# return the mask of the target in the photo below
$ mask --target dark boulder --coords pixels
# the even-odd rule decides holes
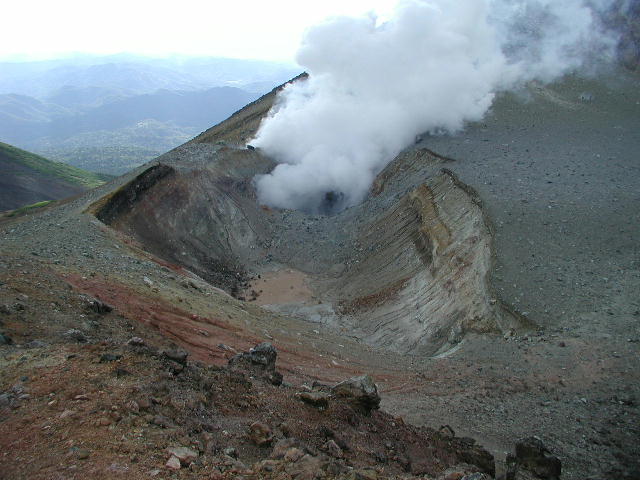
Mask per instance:
[[[110,312],[114,309],[112,306],[101,301],[97,299],[91,299],[87,301],[87,305],[86,307],[87,311],[93,312],[97,314],[105,314]]]
[[[184,350],[178,349],[173,350],[169,350],[163,351],[163,356],[181,365],[185,365],[189,354]]]
[[[380,400],[376,385],[373,380],[368,374],[360,377],[354,377],[339,383],[332,388],[332,392],[335,397],[342,398],[365,410],[367,412],[379,408]]]
[[[298,394],[298,398],[304,402],[314,407],[322,410],[327,408],[329,403],[329,394],[322,392],[302,392]]]
[[[255,376],[263,378],[273,385],[282,385],[282,374],[275,369],[277,354],[277,349],[270,343],[264,342],[245,352],[233,356],[228,363],[229,367],[234,370],[244,371]]]
[[[524,469],[532,473],[539,478],[547,480],[559,480],[561,473],[561,463],[560,459],[549,451],[538,437],[533,436],[517,441],[515,448],[515,456],[509,455],[507,459],[507,464],[511,464],[511,468],[514,470]]]

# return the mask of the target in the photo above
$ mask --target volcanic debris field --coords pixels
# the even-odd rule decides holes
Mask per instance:
[[[275,90],[184,145],[99,188],[28,215],[1,218],[0,299],[0,470],[2,478],[365,478],[558,478],[559,459],[564,479],[640,478],[638,442],[640,435],[640,245],[640,80],[636,74],[618,72],[598,81],[569,77],[549,87],[531,84],[524,91],[499,97],[486,119],[450,136],[423,135],[379,173],[365,202],[328,217],[259,205],[251,179],[274,168],[275,161],[246,146],[274,102]]]

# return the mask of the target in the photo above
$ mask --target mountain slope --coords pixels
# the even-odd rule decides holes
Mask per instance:
[[[46,200],[54,200],[77,194],[105,183],[109,176],[88,172],[63,163],[53,162],[40,156],[0,142],[0,210],[14,209],[24,205]]]

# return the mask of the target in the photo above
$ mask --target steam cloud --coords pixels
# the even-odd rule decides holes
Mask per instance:
[[[612,55],[617,40],[600,28],[595,12],[608,8],[610,1],[556,0],[413,0],[400,2],[390,20],[380,24],[373,15],[356,18],[334,18],[308,30],[296,59],[310,74],[307,80],[287,85],[251,143],[280,163],[271,173],[255,178],[259,201],[272,206],[324,213],[328,210],[346,208],[362,201],[377,173],[419,134],[426,132],[457,132],[466,122],[480,120],[491,106],[496,92],[512,89],[534,79],[547,82],[579,67],[591,57]]]

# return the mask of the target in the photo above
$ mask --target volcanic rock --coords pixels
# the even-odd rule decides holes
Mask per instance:
[[[127,341],[127,344],[133,346],[144,346],[145,344],[145,340],[139,337],[133,337]]]
[[[162,353],[167,358],[182,365],[186,364],[189,353],[184,350],[175,349],[177,350],[167,350]]]
[[[298,394],[298,398],[304,402],[310,405],[319,409],[323,409],[327,408],[329,401],[329,395],[325,393],[321,392],[302,392]]]
[[[252,348],[249,352],[244,352],[236,355],[231,358],[228,363],[229,367],[235,370],[245,371],[258,377],[264,378],[270,383],[274,385],[282,385],[282,374],[275,369],[277,354],[277,349],[270,343],[264,342]]]
[[[255,422],[249,426],[249,438],[255,445],[260,446],[266,446],[271,444],[273,440],[273,434],[269,426],[263,423],[259,422]]]
[[[91,311],[98,314],[105,314],[111,312],[113,309],[113,307],[97,299],[92,299],[87,302],[87,310]]]
[[[380,398],[378,394],[377,387],[372,378],[368,375],[358,377],[354,377],[339,383],[332,388],[333,394],[337,397],[344,398],[358,406],[363,408],[366,412],[379,408]]]
[[[561,463],[560,459],[552,454],[538,437],[534,436],[522,439],[516,443],[515,450],[515,457],[511,454],[507,459],[507,463],[529,471],[533,473],[539,478],[550,480],[559,480],[561,472]]]
[[[166,463],[165,465],[168,469],[173,470],[180,470],[181,466],[181,462],[180,461],[177,457],[172,455]]]
[[[187,466],[198,458],[198,453],[191,449],[186,447],[171,447],[167,449],[167,452],[171,454],[171,456],[177,458],[181,464]]]
[[[88,340],[85,334],[81,331],[77,329],[69,329],[62,335],[69,340],[75,341],[79,343],[86,343]]]
[[[298,441],[292,438],[288,438],[286,439],[280,439],[274,446],[270,458],[275,460],[282,459],[286,453],[289,449],[298,446]]]
[[[329,440],[322,446],[322,450],[323,450],[329,455],[336,458],[340,458],[344,455],[343,454],[342,450],[334,440]]]
[[[116,361],[123,357],[121,356],[123,355],[110,353],[106,353],[100,356],[100,363],[107,363]]]

